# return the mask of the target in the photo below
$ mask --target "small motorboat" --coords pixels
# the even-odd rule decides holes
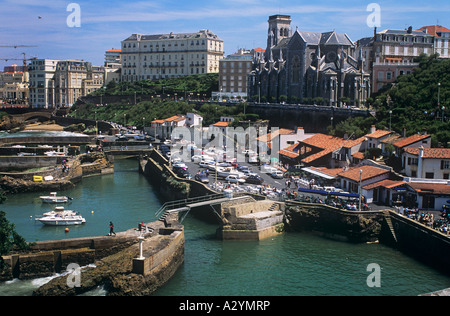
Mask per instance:
[[[70,200],[72,200],[73,199],[67,196],[57,196],[57,194],[56,192],[52,192],[47,196],[40,196],[41,201],[45,203],[49,203],[53,204],[58,203],[66,203]]]
[[[40,221],[42,224],[52,226],[82,225],[87,221],[82,217],[80,213],[70,210],[65,210],[64,207],[56,207],[55,210],[48,212],[44,213],[42,217],[36,217],[36,220]]]

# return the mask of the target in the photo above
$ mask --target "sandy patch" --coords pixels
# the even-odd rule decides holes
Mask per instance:
[[[63,127],[59,125],[55,124],[49,124],[33,123],[35,124],[30,124],[25,126],[24,130],[34,130],[53,131],[63,131]]]

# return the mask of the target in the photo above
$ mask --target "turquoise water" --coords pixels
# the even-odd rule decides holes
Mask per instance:
[[[189,216],[185,219],[185,262],[172,279],[153,296],[301,296],[305,295],[326,296],[336,295],[341,296],[417,295],[450,287],[450,278],[388,247],[378,244],[351,244],[328,239],[309,233],[287,233],[260,241],[223,242],[215,238],[216,225],[208,224]],[[0,208],[7,213],[7,218],[16,225],[17,231],[29,241],[95,236],[107,234],[109,220],[113,221],[117,231],[125,230],[136,226],[139,221],[149,222],[154,220],[154,213],[162,204],[148,180],[137,172],[137,161],[115,159],[115,174],[84,179],[75,189],[58,193],[74,197],[73,202],[67,208],[79,211],[86,217],[87,224],[77,227],[70,227],[69,233],[64,233],[64,227],[45,227],[32,217],[51,208],[42,205],[37,196],[47,193],[20,194],[9,198]],[[32,280],[16,280],[0,284],[0,296],[11,295],[29,295],[49,278]],[[375,263],[381,267],[380,277],[381,288],[369,288],[366,281],[371,272],[367,272],[367,265]],[[88,295],[105,295],[104,289],[99,288]]]

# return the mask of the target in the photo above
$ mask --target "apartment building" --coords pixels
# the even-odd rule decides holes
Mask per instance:
[[[434,25],[430,26],[424,26],[416,31],[421,31],[427,34],[434,36],[434,49],[433,53],[438,54],[440,58],[450,58],[450,50],[449,52],[450,47],[449,42],[450,44],[450,29],[439,25]]]
[[[214,92],[212,96],[221,99],[225,98],[232,99],[242,99],[247,97],[247,79],[248,75],[252,70],[252,64],[253,56],[250,50],[240,49],[235,53],[227,56],[227,57],[219,61],[219,92]]]
[[[89,62],[74,60],[69,60],[65,61],[59,61],[57,64],[54,77],[51,81],[51,89],[54,93],[54,107],[71,107],[80,97],[85,96],[102,87],[104,82],[104,75],[105,71],[103,67],[94,66]]]
[[[28,67],[29,75],[29,83],[30,99],[30,103],[33,108],[50,108],[54,106],[54,94],[51,87],[51,82],[55,74],[57,63],[60,61],[51,59],[36,59],[32,60]]]
[[[377,33],[375,29],[373,37],[365,38],[358,41],[358,49],[366,60],[365,70],[371,72],[372,89],[372,93],[378,92],[384,85],[394,82],[398,76],[411,73],[419,65],[413,60],[423,54],[430,55],[434,52],[434,36],[422,31],[415,31],[410,27],[404,30],[387,29]]]
[[[223,41],[219,37],[209,30],[202,30],[195,33],[166,34],[152,35],[133,34],[125,40],[121,42],[121,61],[122,67],[121,80],[130,82],[148,79],[158,79],[183,76],[196,74],[219,73],[219,62],[223,57]]]

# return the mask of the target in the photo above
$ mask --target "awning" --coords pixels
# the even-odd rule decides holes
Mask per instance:
[[[336,177],[313,169],[306,167],[307,168],[302,168],[302,171],[306,171],[307,172],[315,175],[325,179],[330,180],[336,179]]]

